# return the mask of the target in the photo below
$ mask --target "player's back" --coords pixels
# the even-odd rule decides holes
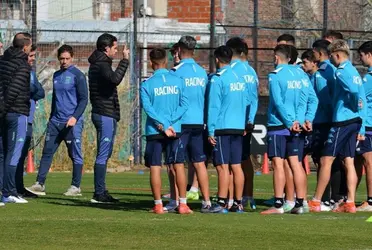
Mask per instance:
[[[338,123],[342,123],[346,121],[353,121],[359,118],[359,112],[358,103],[360,99],[360,92],[362,85],[362,80],[358,72],[348,59],[338,67],[336,71],[336,83],[335,87],[333,100],[334,106],[333,118],[333,122]],[[364,95],[364,89],[363,92]]]
[[[204,104],[205,98],[206,86],[208,82],[208,77],[205,70],[201,66],[196,63],[194,59],[189,58],[181,60],[179,64],[173,68],[172,68],[171,72],[177,76],[183,79],[184,83],[184,87],[185,94],[189,101],[189,108],[183,116],[182,119],[182,124],[193,125],[204,125]]]
[[[254,122],[254,119],[257,111],[258,97],[258,78],[256,73],[254,69],[249,65],[248,61],[234,60],[231,62],[231,66],[234,71],[238,76],[243,78],[246,84],[246,90],[248,95],[249,101],[249,103],[247,107],[246,116],[246,120],[252,123]]]
[[[268,127],[289,128],[296,119],[296,111],[299,100],[299,97],[302,85],[302,80],[297,71],[297,68],[287,64],[283,64],[277,66],[275,70],[269,74],[269,99],[268,122]],[[283,111],[287,115],[283,118]]]
[[[210,82],[209,103],[208,111],[209,109],[208,119],[212,116],[217,117],[215,130],[218,131],[235,130],[239,133],[243,131],[245,127],[245,117],[247,102],[247,97],[246,88],[244,80],[233,71],[230,66],[225,66],[216,73],[212,78]]]
[[[172,116],[179,106],[183,89],[183,84],[182,80],[178,77],[172,74],[166,69],[157,69],[151,77],[142,83],[141,89],[142,93],[146,93],[149,103],[152,107],[155,113],[160,116],[165,118],[168,122],[172,120]],[[146,121],[146,135],[154,134],[158,133],[154,120],[148,117]],[[171,125],[177,130],[176,125]],[[144,104],[144,98],[142,97],[143,106]]]
[[[296,98],[296,103],[297,107],[295,111],[296,111],[296,121],[302,124],[306,121],[314,122],[313,121],[315,117],[318,105],[318,99],[311,83],[309,77],[303,70],[303,69],[298,67],[298,65],[292,65],[293,68],[296,69],[296,73],[298,74],[298,78],[301,79],[301,88],[299,94]]]
[[[240,60],[233,60],[231,63],[231,67],[236,74],[244,79],[245,83],[249,84],[251,84],[246,86],[254,85],[252,86],[256,88],[257,86],[257,75],[253,68],[249,65],[247,61],[244,62]]]

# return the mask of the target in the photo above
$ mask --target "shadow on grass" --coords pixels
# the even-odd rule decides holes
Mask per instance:
[[[74,199],[55,199],[48,202],[46,203],[50,204],[62,206],[77,207],[86,207],[102,209],[109,210],[133,211],[148,211],[152,208],[153,204],[153,200],[140,200],[126,199],[125,201],[121,200],[120,202],[108,204],[90,203],[90,201]]]
[[[118,203],[104,204],[91,203],[90,200],[76,198],[56,197],[49,197],[41,198],[40,201],[49,204],[61,206],[74,207],[86,207],[100,209],[110,210],[133,211],[149,211],[154,205],[151,194],[135,193],[120,193],[119,196],[127,196],[125,197],[119,197],[120,199]],[[187,202],[190,208],[195,211],[200,211],[201,207],[201,200],[197,201],[193,201]],[[255,199],[257,206],[265,206],[263,203],[266,199]],[[149,197],[146,200],[142,199],[134,199],[131,197]],[[163,200],[164,204],[167,204],[168,200]],[[263,209],[258,207],[257,211],[261,211]],[[251,208],[248,206],[247,211]]]

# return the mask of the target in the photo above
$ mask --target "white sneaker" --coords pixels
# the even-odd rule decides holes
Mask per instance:
[[[332,210],[331,206],[327,205],[323,202],[321,204],[321,212],[328,212]]]
[[[35,184],[30,187],[26,187],[25,189],[34,194],[40,196],[44,196],[46,195],[45,190],[45,185],[42,185],[38,183],[40,182],[36,182]]]
[[[78,187],[72,185],[63,195],[66,196],[71,196],[73,197],[82,196],[81,191],[82,190]]]
[[[358,206],[356,210],[359,212],[372,212],[372,208],[371,204],[370,206],[368,202],[364,202],[361,206]]]
[[[6,206],[5,205],[5,203],[1,202],[0,203],[0,207]]]
[[[21,197],[17,196],[10,196],[4,199],[8,200],[7,201],[7,203],[12,203],[25,204],[29,202]]]

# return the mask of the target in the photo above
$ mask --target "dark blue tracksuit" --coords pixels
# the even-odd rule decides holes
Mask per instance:
[[[40,184],[44,184],[52,162],[53,156],[62,141],[64,141],[68,149],[69,156],[73,162],[73,176],[71,185],[78,187],[80,187],[82,169],[83,165],[83,159],[81,147],[81,139],[83,128],[83,114],[88,101],[88,93],[86,79],[84,74],[74,66],[70,66],[68,69],[55,72],[53,79],[53,92],[51,116],[49,121],[39,170],[37,180]],[[66,127],[66,122],[72,117],[77,118],[77,124],[73,127]]]
[[[110,158],[112,154],[114,142],[117,126],[117,120],[111,117],[101,115],[92,113],[92,121],[97,131],[97,154],[94,169],[95,194],[103,194],[106,189],[106,185],[105,180],[106,174],[107,162]]]
[[[24,193],[23,172],[24,174],[24,163],[28,153],[29,148],[31,143],[33,130],[32,124],[33,124],[35,110],[36,108],[36,102],[45,97],[45,93],[43,88],[37,78],[35,71],[32,71],[30,75],[30,113],[27,120],[28,124],[27,125],[27,129],[25,141],[22,151],[21,157],[20,157],[16,172],[16,184],[17,192],[20,194]]]

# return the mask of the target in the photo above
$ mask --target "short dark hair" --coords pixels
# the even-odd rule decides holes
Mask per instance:
[[[324,52],[328,54],[329,56],[330,52],[329,49],[329,45],[331,44],[328,40],[322,39],[315,41],[312,46],[313,48],[314,49],[319,52],[323,51]]]
[[[305,51],[304,51],[301,56],[301,58],[302,60],[307,59],[308,61],[315,62],[316,60],[313,50],[309,49]]]
[[[114,44],[114,42],[117,42],[117,38],[111,34],[105,33],[101,35],[100,35],[97,40],[96,44],[97,50],[101,51],[105,51],[107,46],[108,47],[111,48]]]
[[[295,44],[295,40],[294,36],[293,36],[289,34],[284,34],[280,35],[277,39],[277,43],[279,43],[280,41],[293,42],[291,43]]]
[[[32,42],[32,37],[29,33],[25,32],[20,32],[15,35],[13,41],[13,47],[23,49],[25,45],[26,46],[30,45]]]
[[[279,44],[281,45],[277,45],[274,49],[274,53],[277,55],[280,55],[284,57],[286,59],[290,59],[291,57],[291,52],[289,46],[290,45]]]
[[[174,44],[173,45],[170,49],[170,52],[173,56],[175,54],[180,47],[178,43],[178,42]]]
[[[228,64],[231,62],[233,54],[232,50],[227,46],[223,45],[219,47],[214,51],[214,55],[216,59],[217,58],[221,63]]]
[[[287,45],[290,53],[290,59],[288,63],[291,64],[295,64],[297,60],[299,54],[296,48],[297,47],[295,47],[291,45]]]
[[[166,51],[165,49],[161,48],[156,48],[152,50],[151,49],[150,55],[150,59],[153,64],[157,64],[158,65],[165,62],[167,56]]]
[[[37,45],[36,44],[32,44],[31,49],[32,52],[37,50]]]
[[[182,36],[178,42],[179,47],[183,49],[190,50],[194,50],[196,46],[197,42],[195,38],[191,36]]]
[[[70,53],[71,57],[73,57],[74,56],[73,49],[70,45],[63,45],[58,49],[57,53],[58,57],[59,58],[62,53],[66,52]]]
[[[366,54],[372,54],[372,41],[366,41],[368,42],[364,42],[358,49],[358,53],[364,52],[362,53]]]
[[[227,46],[232,50],[234,55],[241,55],[242,52],[244,55],[248,55],[248,46],[246,42],[242,38],[238,37],[232,37],[234,38],[230,38],[226,43],[226,47]]]
[[[335,39],[344,39],[342,33],[332,30],[328,30],[328,32],[327,30],[323,36],[323,38],[331,37]]]

